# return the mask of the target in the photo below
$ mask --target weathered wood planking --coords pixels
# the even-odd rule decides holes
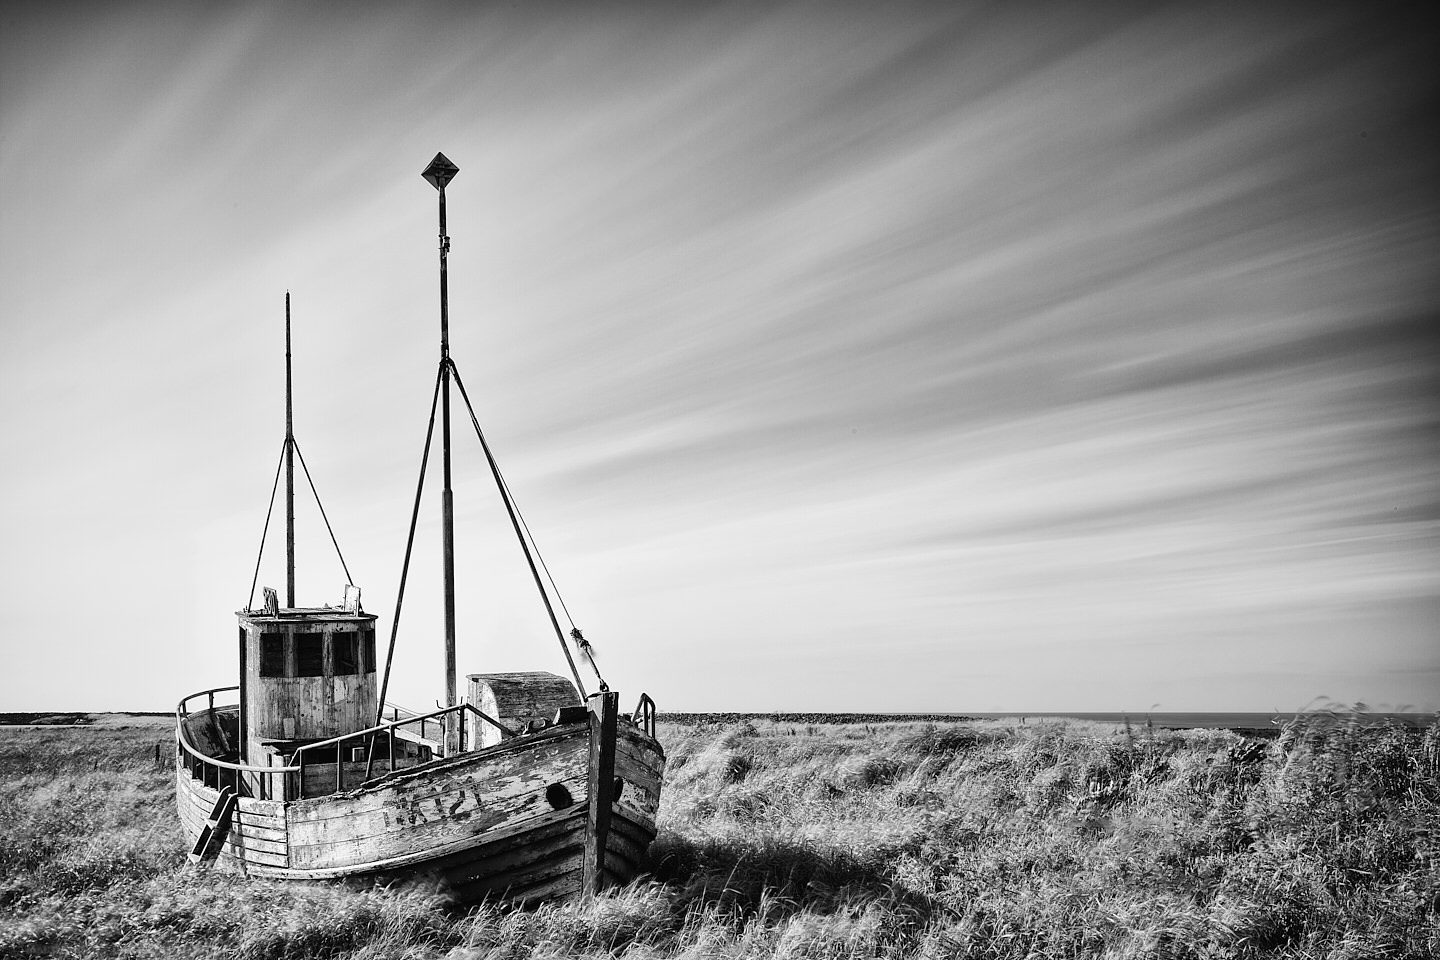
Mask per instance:
[[[232,821],[225,835],[225,842],[231,846],[279,857],[282,861],[288,861],[288,845],[280,833],[281,839],[275,840],[276,831],[257,832],[255,828],[241,823],[236,823],[232,816]],[[196,814],[192,807],[181,812],[181,818],[189,834],[198,837],[206,822],[207,813]],[[288,862],[283,862],[279,865],[288,865]]]
[[[582,879],[582,870],[578,866],[571,870],[544,871],[522,879],[518,878],[495,879],[483,882],[452,888],[457,899],[466,903],[473,903],[485,898],[502,899],[521,904],[530,904],[573,896],[580,892]]]
[[[220,847],[220,855],[232,857],[247,863],[283,867],[288,867],[288,847],[284,803],[240,797],[228,830]],[[177,769],[177,809],[185,834],[192,844],[204,828],[219,792],[190,777],[184,767]]]
[[[241,796],[217,861],[258,877],[318,879],[363,875],[385,878],[427,873],[441,877],[459,901],[471,903],[487,896],[531,903],[571,895],[585,888],[627,883],[647,867],[665,760],[659,744],[628,723],[605,731],[602,716],[592,744],[592,724],[576,723],[518,737],[484,750],[393,772],[347,792],[288,802]],[[220,791],[192,776],[182,761],[177,764],[177,806],[184,831],[193,843],[202,829]],[[619,780],[620,792],[606,808],[604,832],[593,831],[595,812],[589,802],[591,779],[604,774],[609,793]],[[565,785],[573,802],[560,810],[552,809],[545,790],[553,784]],[[333,784],[333,764],[307,774],[307,785]],[[613,736],[613,756],[593,764],[594,748]]]
[[[618,882],[627,883],[650,866],[648,849],[655,836],[654,827],[646,827],[628,819],[624,814],[617,811],[611,822],[611,827],[607,840],[604,869],[607,875],[613,875],[620,878]],[[607,878],[606,884],[614,882]]]
[[[512,896],[524,890],[529,898],[533,887],[552,885],[566,877],[573,878],[574,888],[578,890],[586,824],[586,808],[573,807],[539,817],[521,827],[508,830],[505,836],[485,839],[470,850],[439,862],[440,872],[458,899],[471,903],[483,896]]]
[[[545,792],[552,784],[563,784],[577,802],[583,802],[588,745],[584,726],[574,725],[507,742],[482,754],[471,754],[397,774],[364,791],[293,803],[288,807],[291,865],[300,869],[357,866],[417,853],[550,811]]]
[[[257,826],[284,831],[286,820],[286,804],[279,801],[271,801],[241,796],[238,801],[237,814],[243,823],[252,823]],[[178,784],[177,803],[187,803],[204,818],[209,812],[218,796],[219,791],[202,783],[189,775],[184,769],[180,767],[177,771]]]
[[[216,758],[224,758],[230,751],[230,745],[226,739],[226,724],[219,722],[211,712],[207,710],[186,717],[182,722],[186,736],[195,749],[208,756]],[[236,722],[233,718],[230,725],[234,726]]]
[[[527,829],[512,831],[508,838],[486,840],[461,853],[437,862],[438,872],[445,880],[453,895],[462,902],[473,902],[485,896],[498,897],[514,895],[537,885],[550,885],[562,876],[579,876],[585,826],[584,807],[570,811],[560,811],[537,819],[547,822],[526,824]]]
[[[335,637],[365,637],[364,643],[373,643],[374,615],[336,610],[306,609],[289,611],[281,617],[241,613],[240,622],[245,634],[245,694],[247,702],[245,739],[250,742],[279,739],[323,739],[370,725],[374,721],[377,685],[372,656],[362,659],[370,669],[355,673],[337,673]],[[323,651],[323,674],[313,676],[299,676],[298,645],[302,637],[321,643]],[[262,637],[277,637],[283,644],[283,675],[262,675]]]
[[[232,824],[231,828],[225,835],[219,847],[220,857],[233,859],[239,863],[250,865],[264,865],[284,868],[289,864],[282,844],[277,851],[276,845],[246,836]],[[181,814],[180,820],[188,837],[197,838],[205,825],[205,814],[194,814],[192,807]]]
[[[624,786],[615,802],[616,808],[653,827],[658,810],[665,758],[657,743],[632,727],[621,725],[617,731],[614,775],[624,781]]]
[[[450,858],[439,866],[451,885],[462,885],[498,875],[510,875],[533,866],[564,861],[572,868],[579,868],[579,855],[583,847],[585,823],[581,812],[566,812],[564,817],[542,824],[529,824],[527,829],[512,831],[508,837],[480,841],[464,853]]]
[[[373,705],[377,690],[373,674],[358,676],[270,678],[252,680],[247,691],[251,701],[247,715],[252,739],[323,739],[351,730],[362,729],[374,721],[373,706],[365,707],[366,702]],[[288,732],[284,722],[287,718],[293,722]]]
[[[574,741],[585,742],[586,729],[582,723],[568,726],[554,727],[542,732],[511,740],[502,745],[479,752],[468,752],[449,759],[438,759],[425,764],[398,770],[369,781],[365,787],[322,799],[335,802],[322,814],[322,805],[310,802],[302,807],[310,819],[350,816],[350,808],[343,802],[381,789],[403,784],[419,790],[429,784],[431,794],[444,793],[453,778],[474,776],[469,770],[477,760],[520,766],[576,750]],[[289,814],[294,817],[294,803]]]
[[[332,763],[312,763],[306,762],[302,792],[305,798],[321,797],[336,794],[336,765]],[[367,764],[365,760],[344,762],[343,789],[352,792],[366,782]],[[377,749],[376,759],[370,770],[371,779],[388,772],[388,754],[385,749],[385,744],[380,744]],[[401,757],[397,757],[397,770],[402,769],[402,763],[407,762],[412,766],[417,765],[418,761],[406,761]]]
[[[468,837],[416,853],[355,867],[328,869],[294,870],[289,875],[309,879],[324,879],[362,874],[372,874],[378,877],[402,876],[417,873],[461,874],[468,870],[476,876],[484,873],[483,869],[471,865],[494,849],[503,849],[506,845],[521,843],[536,830],[541,830],[553,822],[566,823],[583,818],[584,807],[577,810],[573,808],[541,815],[503,829],[487,833],[482,838]]]
[[[583,872],[576,857],[559,862],[536,865],[511,874],[498,875],[451,889],[457,898],[465,902],[474,902],[486,897],[523,902],[534,902],[580,892]]]
[[[484,713],[514,730],[521,731],[532,721],[549,721],[562,706],[579,706],[582,702],[577,690],[570,681],[549,672],[469,673],[469,701]],[[478,748],[500,743],[504,736],[497,727],[470,715],[466,721],[471,744]]]
[[[439,761],[422,768],[413,768],[382,779],[364,790],[323,798],[323,803],[296,804],[290,811],[291,820],[302,819],[319,831],[338,831],[341,836],[366,836],[400,829],[414,821],[424,820],[425,806],[435,807],[449,814],[447,802],[454,803],[458,790],[468,790],[476,786],[476,775],[502,776],[527,775],[547,785],[555,780],[542,777],[547,773],[566,774],[570,768],[567,762],[577,751],[573,735],[525,745],[533,749],[485,755],[467,754],[449,761]],[[379,825],[370,831],[356,831],[357,816],[371,814],[371,821]],[[385,803],[398,797],[404,801],[398,811]],[[494,794],[494,790],[480,789],[479,794]],[[460,814],[467,806],[454,812]]]

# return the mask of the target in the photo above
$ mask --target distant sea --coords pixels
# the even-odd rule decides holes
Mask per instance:
[[[1113,712],[895,713],[854,713],[790,712],[708,713],[662,712],[659,719],[674,723],[729,723],[747,720],[770,720],[792,723],[867,723],[915,721],[956,721],[970,719],[1003,720],[1019,723],[1045,719],[1068,719],[1120,724],[1128,722],[1134,727],[1176,730],[1189,729],[1226,729],[1276,735],[1285,724],[1298,716],[1332,716],[1341,721],[1381,724],[1396,723],[1415,730],[1425,730],[1436,722],[1435,713],[1322,711],[1315,710],[1302,713],[1246,712]]]
[[[1262,712],[1164,712],[1142,713],[1107,712],[1041,713],[972,713],[966,715],[978,719],[1067,718],[1090,721],[1124,723],[1167,729],[1194,729],[1277,730],[1297,716],[1321,714],[1326,711],[1310,711],[1305,714]],[[1354,717],[1366,723],[1396,723],[1419,730],[1426,729],[1436,721],[1436,714],[1384,712],[1351,713],[1341,711],[1332,715],[1345,720]]]

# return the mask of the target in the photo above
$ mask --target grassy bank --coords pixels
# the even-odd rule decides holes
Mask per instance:
[[[525,911],[447,909],[441,892],[423,886],[390,890],[252,882],[187,866],[174,813],[168,745],[155,764],[156,726],[0,730],[0,956],[465,958],[604,957],[1434,957],[1440,949],[1440,727],[1421,735],[1320,714],[1292,725],[1273,741],[1250,740],[1225,731],[1150,732],[1076,722],[805,725],[771,721],[671,726],[661,730],[670,758],[654,881],[587,902]]]

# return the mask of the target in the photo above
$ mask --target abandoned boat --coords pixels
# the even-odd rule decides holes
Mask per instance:
[[[485,440],[449,350],[445,187],[459,170],[440,153],[421,175],[439,191],[441,353],[384,672],[377,669],[375,617],[361,608],[359,590],[348,584],[338,606],[302,607],[295,604],[294,459],[299,452],[292,425],[289,294],[286,298],[286,436],[271,498],[272,511],[282,465],[286,476],[287,562],[286,603],[267,587],[260,608],[253,606],[259,559],[246,608],[238,612],[239,684],[189,695],[176,712],[177,806],[193,862],[216,863],[257,877],[297,879],[433,877],[461,904],[488,898],[530,902],[569,897],[628,882],[643,871],[655,828],[665,757],[655,734],[655,704],[643,693],[633,713],[620,714],[618,696],[602,679],[580,630],[562,631],[551,600],[554,583],[541,578],[533,541]],[[450,381],[457,386],[573,678],[543,672],[471,674],[466,698],[456,700],[453,507],[451,486]],[[384,702],[434,428],[437,403],[441,410],[443,567],[445,607],[446,706],[426,714],[407,711]],[[594,672],[599,690],[588,694],[569,645]]]

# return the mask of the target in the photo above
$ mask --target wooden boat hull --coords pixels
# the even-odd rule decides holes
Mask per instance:
[[[381,881],[420,877],[434,878],[457,902],[468,903],[487,898],[532,901],[560,898],[629,881],[646,869],[646,850],[653,839],[665,756],[656,739],[627,723],[604,725],[595,714],[583,721],[519,736],[481,750],[402,769],[347,792],[289,802],[239,796],[229,823],[215,842],[217,863],[259,877],[307,880],[366,877]],[[221,790],[196,778],[183,760],[177,767],[177,804],[184,831],[192,842],[201,837]],[[607,803],[592,804],[592,784],[603,784],[595,795]],[[605,765],[607,739],[614,753]]]

